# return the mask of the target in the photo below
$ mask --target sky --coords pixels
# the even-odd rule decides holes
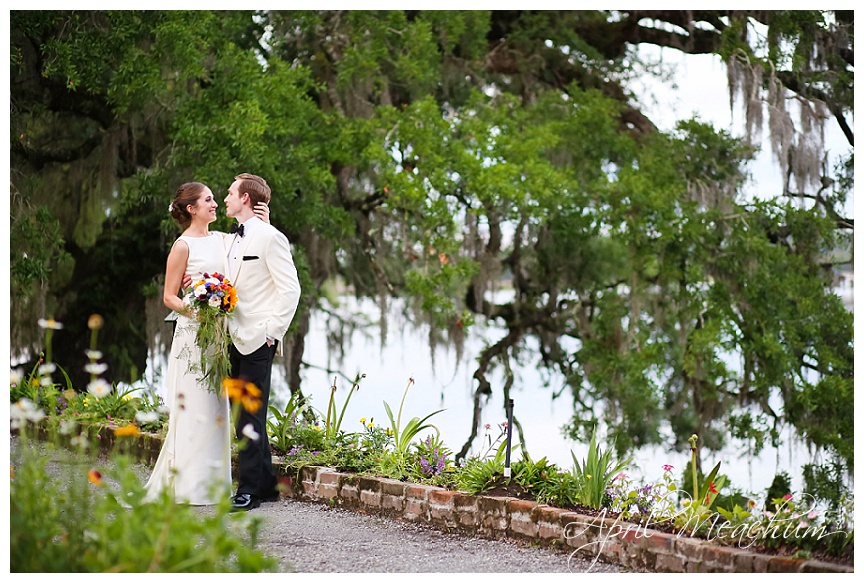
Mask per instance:
[[[651,45],[642,45],[639,50],[643,56],[661,60],[675,69],[673,80],[669,82],[645,76],[632,86],[639,93],[643,111],[661,130],[670,131],[678,121],[693,115],[719,129],[727,130],[735,137],[744,137],[745,118],[739,102],[730,107],[726,68],[717,55],[688,55],[673,49],[664,49]],[[766,130],[763,134],[760,153],[751,164],[752,179],[745,192],[755,195],[757,192],[782,193],[783,177],[774,157]],[[849,150],[848,144],[835,122],[829,119],[826,124],[825,143],[831,160]],[[851,198],[846,209],[848,216],[853,216],[853,204]]]

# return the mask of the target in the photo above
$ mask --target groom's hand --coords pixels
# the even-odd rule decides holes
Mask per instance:
[[[192,279],[191,275],[185,273],[181,282],[182,289],[185,290],[192,285]]]

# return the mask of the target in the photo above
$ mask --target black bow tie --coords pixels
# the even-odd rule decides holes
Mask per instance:
[[[244,236],[244,225],[242,224],[236,224],[236,223],[232,225],[230,230],[233,235],[235,233],[242,237]]]

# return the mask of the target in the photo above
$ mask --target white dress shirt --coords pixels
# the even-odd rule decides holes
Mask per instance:
[[[239,256],[239,249],[242,238],[237,234],[233,234],[234,239],[230,248],[228,256],[229,279],[233,282],[235,281],[237,272],[240,265],[241,259]],[[253,216],[242,223],[244,230],[244,237],[249,236],[254,230],[260,220],[257,216]]]

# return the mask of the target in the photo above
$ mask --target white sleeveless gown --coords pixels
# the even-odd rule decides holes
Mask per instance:
[[[215,504],[229,497],[232,485],[230,459],[230,417],[228,400],[224,396],[214,394],[197,380],[198,373],[192,363],[200,363],[200,352],[194,341],[198,322],[181,315],[177,319],[166,374],[167,399],[165,404],[170,410],[168,432],[150,478],[146,485],[147,494],[145,500],[152,501],[165,489],[170,490],[176,501],[197,505]],[[186,272],[193,277],[193,285],[203,274],[216,272],[226,274],[226,260],[222,233],[212,233],[207,237],[178,237],[187,243],[190,252]]]

